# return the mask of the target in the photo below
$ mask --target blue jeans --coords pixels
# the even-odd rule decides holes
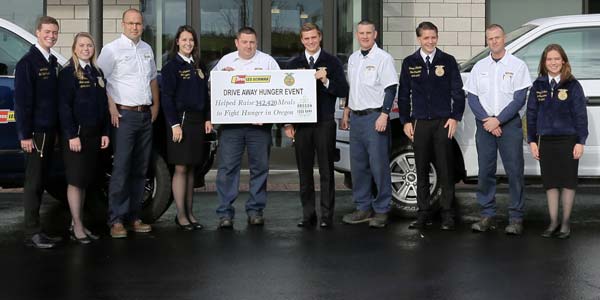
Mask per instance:
[[[356,204],[357,209],[363,211],[373,210],[377,213],[387,213],[390,208],[391,196],[391,177],[389,165],[390,128],[389,121],[385,132],[377,132],[375,129],[375,122],[381,113],[374,112],[366,115],[360,115],[352,114],[351,118],[350,141],[350,150],[353,200]],[[373,196],[372,187],[373,180],[377,188],[377,195]]]
[[[225,217],[234,218],[235,214],[233,204],[239,193],[240,170],[242,157],[245,148],[247,148],[250,173],[250,179],[249,198],[246,203],[246,211],[249,216],[262,215],[264,209],[266,205],[267,194],[266,190],[269,167],[269,161],[271,142],[271,134],[270,127],[250,125],[226,125],[222,127],[219,139],[218,160],[218,169],[216,181],[216,187],[220,202],[216,211],[218,216],[221,218]]]
[[[495,199],[496,187],[497,155],[499,151],[509,182],[509,193],[510,197],[509,214],[510,220],[522,221],[524,210],[524,171],[523,144],[523,135],[520,117],[516,117],[501,126],[502,134],[499,138],[484,130],[482,121],[476,120],[477,131],[476,132],[476,141],[478,156],[479,169],[477,198],[482,210],[481,215],[484,217],[491,217],[496,215],[496,203]]]
[[[139,219],[143,199],[146,176],[152,150],[152,125],[150,112],[143,112],[120,110],[119,128],[113,128],[111,141],[114,151],[113,168],[109,188],[109,224],[122,223]]]

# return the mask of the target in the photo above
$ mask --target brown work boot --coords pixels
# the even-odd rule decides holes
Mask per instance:
[[[132,223],[130,230],[131,230],[137,233],[145,233],[150,232],[152,231],[152,227],[149,225],[142,222],[142,221],[138,219]]]
[[[112,238],[126,238],[127,236],[127,232],[122,223],[113,223],[110,230],[110,234]]]

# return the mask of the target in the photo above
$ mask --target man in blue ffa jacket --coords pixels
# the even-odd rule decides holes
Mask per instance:
[[[42,194],[47,183],[47,176],[55,141],[57,122],[57,78],[59,66],[56,57],[52,55],[50,50],[57,42],[59,27],[57,20],[48,16],[38,18],[36,29],[37,42],[23,58],[17,63],[15,71],[15,109],[17,134],[22,148],[25,153],[25,165],[24,204],[26,245],[45,249],[54,247],[62,239],[58,237],[51,237],[43,233],[41,229],[39,212]]]
[[[431,210],[431,200],[429,176],[430,164],[435,162],[442,191],[440,201],[442,209],[442,230],[451,230],[455,229],[452,207],[454,192],[453,163],[454,159],[452,140],[458,123],[462,118],[465,105],[465,96],[462,89],[463,85],[457,63],[454,57],[436,48],[438,37],[438,29],[432,22],[421,22],[416,29],[417,38],[421,46],[419,50],[404,59],[401,70],[398,100],[400,113],[400,119],[404,127],[404,132],[413,143],[417,172],[417,191],[418,219],[410,224],[409,229],[421,229],[430,224]]]
[[[303,227],[316,225],[317,217],[315,207],[315,194],[313,174],[314,157],[316,152],[318,161],[321,189],[320,203],[321,207],[321,227],[327,227],[331,226],[333,218],[335,198],[335,187],[333,169],[335,152],[336,128],[334,116],[336,97],[348,97],[348,84],[345,78],[343,67],[339,59],[321,49],[320,44],[323,35],[317,25],[310,23],[305,23],[301,28],[301,41],[305,48],[304,52],[292,60],[288,65],[288,69],[318,69],[315,75],[317,87],[317,123],[285,124],[285,132],[288,137],[295,139],[295,151],[300,180],[300,195],[303,208],[303,217],[297,225]]]

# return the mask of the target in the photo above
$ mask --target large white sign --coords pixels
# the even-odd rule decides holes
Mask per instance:
[[[211,79],[211,123],[216,124],[242,124],[265,123],[313,123],[317,121],[316,108],[316,87],[315,70],[249,70],[247,71],[212,71],[210,75]]]

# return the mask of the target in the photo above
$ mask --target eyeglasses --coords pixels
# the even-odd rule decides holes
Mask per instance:
[[[143,24],[141,23],[127,22],[128,23],[124,22],[122,23],[124,24],[131,27],[137,27],[137,26],[141,27]]]

